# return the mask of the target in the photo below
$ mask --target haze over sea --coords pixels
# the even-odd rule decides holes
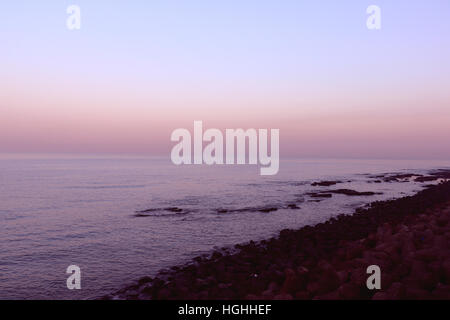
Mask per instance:
[[[174,166],[168,158],[132,156],[37,156],[1,155],[0,160],[0,244],[0,299],[26,298],[87,299],[110,293],[143,276],[154,275],[160,269],[187,262],[192,257],[209,252],[216,247],[230,246],[247,241],[267,238],[286,228],[297,228],[322,222],[341,213],[352,213],[354,209],[373,201],[399,197],[411,194],[422,189],[423,183],[415,182],[374,183],[369,174],[400,172],[426,173],[429,169],[450,167],[450,161],[360,160],[347,160],[293,159],[281,161],[279,174],[274,176],[260,176],[257,166],[242,165],[220,166]],[[316,203],[305,193],[317,190],[344,188],[360,191],[383,192],[379,195],[352,197],[338,194]],[[82,290],[68,290],[66,286],[66,268],[73,264],[81,266]],[[310,186],[312,182],[321,180],[340,180],[344,183],[329,187]],[[276,212],[260,212],[257,208],[277,208]],[[139,210],[148,210],[144,217],[135,215]],[[301,209],[289,209],[288,204],[295,204]]]

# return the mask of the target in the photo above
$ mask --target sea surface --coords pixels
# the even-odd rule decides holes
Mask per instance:
[[[342,213],[351,214],[355,209],[373,201],[395,198],[413,194],[422,189],[424,184],[408,179],[403,182],[375,183],[373,175],[384,173],[425,173],[430,169],[450,167],[450,162],[435,161],[347,160],[292,159],[281,161],[279,174],[272,176],[260,176],[258,167],[249,165],[195,166],[174,166],[169,159],[131,156],[45,156],[0,155],[0,299],[91,299],[113,292],[143,276],[152,276],[160,269],[188,262],[192,257],[209,252],[215,248],[271,237],[283,229],[317,224]],[[317,203],[306,193],[314,191],[343,188],[383,193],[370,196],[349,196],[336,194]],[[66,270],[69,265],[78,265],[81,269],[81,290],[69,290],[66,286]],[[312,181],[339,180],[343,182],[329,187],[311,186]],[[277,208],[275,211],[263,212],[268,208]],[[138,215],[136,211],[148,210]],[[300,209],[292,209],[294,204]]]

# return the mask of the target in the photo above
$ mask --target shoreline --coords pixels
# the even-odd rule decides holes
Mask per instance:
[[[266,240],[235,245],[236,252],[227,248],[213,251],[211,255],[205,255],[194,258],[191,263],[160,271],[154,278],[144,277],[133,284],[101,299],[154,299],[203,300],[234,299],[238,300],[303,299],[450,299],[450,180],[436,185],[429,185],[423,190],[414,195],[392,200],[372,202],[367,208],[360,208],[350,215],[341,215],[314,226],[306,226],[298,230],[284,229],[277,236]],[[374,264],[381,267],[381,290],[367,290],[366,281],[370,274],[366,274],[366,268]],[[436,178],[449,179],[450,171],[442,170],[434,174]]]

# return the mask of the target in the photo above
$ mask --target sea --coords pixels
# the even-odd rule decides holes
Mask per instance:
[[[170,158],[126,155],[31,155],[1,154],[0,160],[0,299],[94,299],[113,292],[145,276],[152,276],[162,269],[186,263],[196,256],[209,253],[213,250],[249,241],[266,239],[287,228],[294,229],[323,222],[339,214],[352,214],[356,208],[365,206],[372,201],[392,199],[414,194],[431,182],[421,183],[411,178],[396,182],[385,182],[375,176],[390,173],[411,173],[426,174],[430,170],[450,167],[450,161],[433,161],[334,159],[285,159],[281,161],[279,173],[273,176],[261,176],[256,165],[173,165]],[[348,189],[380,193],[368,196],[351,196],[336,193],[330,198],[313,198],[309,193],[335,189]],[[72,265],[79,266],[81,271],[81,289],[70,290],[67,286],[67,268]],[[325,180],[341,181],[335,185],[314,187],[312,183]]]

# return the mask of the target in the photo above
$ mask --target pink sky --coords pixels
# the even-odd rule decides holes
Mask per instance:
[[[5,111],[6,116],[0,118],[0,144],[2,152],[89,152],[138,153],[165,155],[171,149],[170,134],[174,129],[182,127],[192,130],[193,120],[203,120],[205,128],[279,128],[281,132],[281,153],[285,156],[405,158],[423,158],[444,159],[449,157],[450,113],[446,105],[447,97],[439,96],[439,92],[423,92],[414,96],[387,94],[370,99],[341,92],[330,92],[325,96],[303,96],[294,92],[273,92],[268,96],[267,92],[253,92],[244,96],[229,94],[224,89],[220,99],[207,93],[185,92],[170,97],[167,92],[151,93],[136,88],[92,87],[87,84],[73,84],[57,90],[58,84],[44,82],[30,84],[27,90],[12,83],[5,85],[8,89],[2,93],[2,101],[8,105]]]

